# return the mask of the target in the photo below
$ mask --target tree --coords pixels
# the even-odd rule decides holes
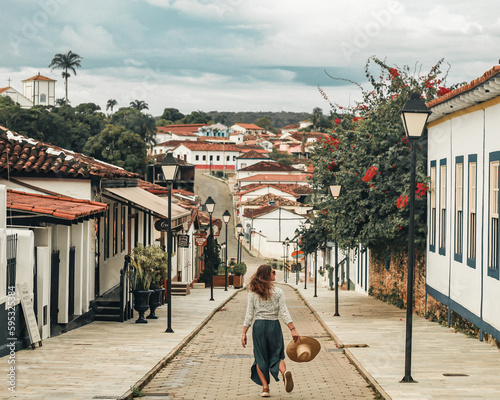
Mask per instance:
[[[185,115],[181,113],[178,109],[174,108],[165,108],[160,120],[170,121],[171,125],[173,123],[180,123],[181,121],[185,116]]]
[[[79,55],[69,50],[67,54],[62,54],[60,53],[56,54],[49,65],[53,70],[56,68],[63,69],[62,76],[65,82],[65,104],[69,104],[68,95],[68,78],[70,77],[70,73],[67,71],[72,71],[76,77],[76,68],[81,67],[81,63],[82,57]]]
[[[443,91],[446,75],[442,76],[440,60],[426,75],[420,75],[406,66],[402,68],[393,67],[376,58],[369,58],[365,68],[366,76],[371,87],[367,90],[362,89],[363,101],[351,109],[333,107],[334,128],[327,139],[316,142],[314,154],[312,158],[315,172],[311,179],[315,190],[313,202],[320,208],[329,228],[328,235],[333,239],[338,239],[339,245],[352,248],[360,244],[375,250],[404,250],[407,244],[409,179],[410,171],[410,147],[401,124],[400,111],[412,92],[420,92],[427,102]],[[426,195],[428,178],[426,174],[426,135],[417,144],[417,197],[415,207],[416,246],[421,249],[425,247],[426,225]],[[334,200],[328,190],[330,184],[342,185],[340,197]],[[379,68],[381,72],[371,73],[372,62]]]
[[[137,99],[131,102],[130,103],[130,107],[139,111],[145,110],[143,109],[149,110],[148,104],[144,101],[142,100],[137,100]]]
[[[106,106],[106,110],[107,112],[110,108],[112,114],[113,112],[114,107],[118,104],[116,99],[109,99],[107,102]]]
[[[268,155],[269,158],[272,159],[281,164],[288,165],[292,165],[294,157],[290,154],[285,152],[281,152],[276,149],[274,147]]]
[[[263,129],[268,131],[272,131],[273,129],[273,127],[271,119],[267,117],[260,117],[255,123],[255,124]]]
[[[115,126],[109,123],[100,134],[90,137],[84,147],[84,152],[89,155],[101,160],[111,163],[132,172],[143,173],[147,162],[147,157],[146,144],[139,135],[127,130],[122,126]]]
[[[120,125],[133,132],[139,135],[148,145],[153,146],[156,142],[155,138],[156,134],[156,128],[154,118],[149,114],[144,114],[134,108],[121,108],[111,116],[111,123],[115,125]]]
[[[311,121],[313,125],[313,130],[317,130],[320,124],[323,117],[323,112],[321,108],[317,107],[315,107],[311,115]]]
[[[199,111],[193,111],[192,113],[184,117],[182,121],[185,124],[207,124],[211,119],[205,112]]]

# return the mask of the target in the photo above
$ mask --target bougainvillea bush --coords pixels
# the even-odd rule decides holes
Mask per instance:
[[[361,88],[364,101],[349,109],[337,105],[320,89],[321,93],[329,102],[333,110],[332,129],[327,139],[316,142],[312,158],[314,173],[309,177],[316,193],[311,201],[323,210],[321,214],[322,234],[338,240],[339,245],[344,248],[351,248],[360,245],[382,253],[394,250],[401,251],[407,246],[409,181],[410,177],[410,143],[405,137],[400,115],[400,110],[413,92],[419,92],[426,103],[454,87],[446,88],[446,74],[441,71],[443,59],[432,67],[429,72],[422,74],[417,68],[390,66],[382,60],[373,57],[368,60],[365,70],[370,89]],[[416,143],[417,158],[416,175],[417,188],[415,210],[416,248],[425,249],[426,227],[426,202],[429,179],[426,174],[427,137],[425,133]],[[340,196],[336,199],[332,199],[328,189],[331,184],[342,185]]]

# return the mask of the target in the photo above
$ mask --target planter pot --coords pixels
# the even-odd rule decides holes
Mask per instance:
[[[225,287],[225,276],[215,276],[214,275],[213,280],[214,287]],[[228,285],[230,285],[230,280],[228,275]]]
[[[153,290],[142,291],[138,290],[133,290],[132,292],[134,296],[134,308],[139,314],[139,318],[134,322],[139,323],[147,323],[147,321],[144,317],[145,312],[149,309],[149,298]]]
[[[235,275],[233,278],[233,287],[235,288],[239,288],[243,287],[244,277],[245,276],[239,276]]]
[[[164,289],[159,288],[161,289],[153,289],[153,292],[149,298],[149,302],[150,314],[145,318],[150,319],[158,319],[158,316],[156,316],[155,311],[161,304],[160,298],[161,294],[164,290]]]

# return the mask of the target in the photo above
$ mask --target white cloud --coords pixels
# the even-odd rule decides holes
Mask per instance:
[[[117,49],[113,37],[104,27],[87,24],[82,24],[81,26],[77,27],[66,25],[61,32],[62,48],[69,48],[80,54],[86,58],[100,57],[115,52]]]

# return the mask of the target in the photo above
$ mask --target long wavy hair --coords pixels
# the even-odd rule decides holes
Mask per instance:
[[[249,290],[258,294],[261,298],[265,300],[269,299],[272,295],[271,291],[274,287],[274,283],[271,279],[271,275],[273,270],[272,265],[264,264],[259,266],[256,272],[252,277],[249,284]]]

